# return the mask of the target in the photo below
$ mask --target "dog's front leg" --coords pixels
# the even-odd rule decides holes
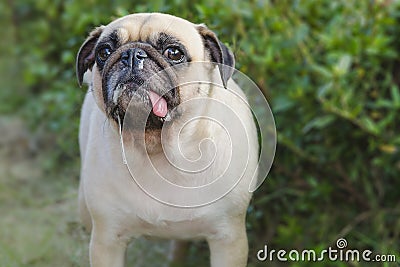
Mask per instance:
[[[90,261],[91,267],[124,267],[125,255],[127,243],[122,241],[118,239],[117,235],[112,234],[105,228],[94,225],[92,231],[90,245]]]
[[[235,225],[232,225],[232,229],[230,229],[228,235],[223,234],[207,239],[210,249],[211,267],[243,267],[247,266],[248,250],[248,244],[246,231],[244,222],[241,222]],[[222,230],[225,232],[226,229]]]

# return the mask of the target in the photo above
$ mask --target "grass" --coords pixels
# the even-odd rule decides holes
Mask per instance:
[[[88,237],[83,231],[78,223],[77,210],[77,177],[65,177],[49,176],[44,173],[42,166],[43,159],[38,155],[33,157],[25,147],[21,145],[14,147],[2,147],[0,165],[0,213],[2,214],[0,222],[0,266],[12,267],[17,266],[87,266],[87,249]],[[12,129],[6,124],[9,128],[4,130],[15,132],[19,132],[23,129]]]

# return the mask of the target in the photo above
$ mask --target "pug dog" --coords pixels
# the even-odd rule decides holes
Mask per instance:
[[[81,115],[79,139],[81,158],[81,176],[79,192],[79,212],[84,225],[91,233],[89,254],[91,267],[123,267],[127,245],[131,240],[142,236],[181,240],[205,239],[209,243],[211,267],[243,267],[247,265],[248,245],[245,223],[246,212],[251,196],[249,185],[257,172],[258,154],[257,130],[243,91],[231,78],[235,61],[232,52],[203,24],[195,24],[171,15],[156,13],[144,13],[127,15],[93,30],[82,45],[77,56],[76,71],[79,84],[87,83],[89,88],[85,97]]]

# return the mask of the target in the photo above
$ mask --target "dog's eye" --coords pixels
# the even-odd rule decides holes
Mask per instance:
[[[100,48],[97,52],[97,57],[101,62],[105,62],[110,55],[111,55],[112,51],[110,47],[106,46],[102,48]]]
[[[167,58],[174,62],[175,63],[179,63],[183,61],[185,57],[184,53],[178,48],[176,47],[170,47],[166,49],[165,48],[163,55]]]

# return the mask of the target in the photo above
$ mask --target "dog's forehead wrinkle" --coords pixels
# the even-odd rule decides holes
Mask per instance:
[[[159,32],[155,34],[154,35],[155,43],[156,47],[163,48],[165,46],[169,44],[177,44],[181,43],[181,40],[178,38],[168,33],[164,32]]]
[[[143,21],[139,27],[139,34],[138,39],[137,41],[141,40],[143,36],[142,37],[143,33],[143,27],[146,23],[147,22],[150,20],[151,16],[151,13],[150,16]]]
[[[118,44],[121,45],[126,42],[131,38],[129,32],[130,31],[128,31],[124,28],[117,28],[119,29],[115,30],[116,35],[118,39]]]

